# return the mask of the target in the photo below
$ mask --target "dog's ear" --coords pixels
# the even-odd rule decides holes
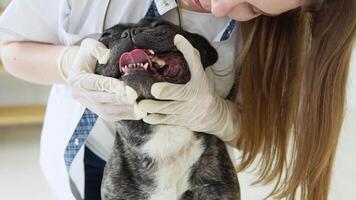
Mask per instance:
[[[205,68],[215,64],[218,59],[218,54],[215,48],[210,44],[208,40],[201,36],[197,34],[189,33],[184,33],[182,34],[193,46],[193,47],[197,49],[200,53],[202,63],[204,67]]]

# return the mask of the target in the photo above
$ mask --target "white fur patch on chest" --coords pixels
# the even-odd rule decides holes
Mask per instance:
[[[198,161],[204,150],[201,140],[196,138],[193,132],[186,128],[178,126],[158,125],[153,132],[152,138],[143,146],[141,150],[151,156],[158,164],[156,175],[155,173],[157,187],[149,199],[154,200],[159,200],[176,199],[184,193],[189,187],[190,167]]]

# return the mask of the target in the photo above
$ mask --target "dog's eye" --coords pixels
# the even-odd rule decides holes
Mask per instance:
[[[151,27],[156,27],[160,26],[167,25],[167,24],[161,21],[155,21],[151,23]]]
[[[112,33],[110,32],[105,32],[100,36],[103,37],[111,37],[112,35]]]

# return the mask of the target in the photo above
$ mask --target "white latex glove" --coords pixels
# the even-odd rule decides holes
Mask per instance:
[[[136,97],[137,99],[137,94],[130,86],[125,86],[123,82],[114,78],[94,74],[97,61],[101,64],[104,64],[108,61],[110,50],[106,48],[104,44],[96,40],[90,38],[83,40],[80,47],[76,46],[67,47],[60,55],[58,61],[59,70],[63,78],[72,89],[72,96],[75,99],[105,120],[109,121],[128,120],[136,120],[141,119],[145,114],[140,112],[137,108]]]
[[[153,84],[151,88],[151,93],[156,99],[172,101],[166,101],[144,100],[140,101],[138,105],[139,109],[150,114],[143,118],[146,123],[155,124],[163,124],[183,126],[188,128],[193,131],[199,132],[203,132],[215,135],[225,141],[231,141],[237,136],[238,128],[237,106],[233,103],[218,96],[214,91],[214,85],[209,79],[202,66],[199,53],[182,35],[175,35],[174,42],[178,50],[182,52],[189,66],[191,75],[191,79],[187,84],[157,83]]]

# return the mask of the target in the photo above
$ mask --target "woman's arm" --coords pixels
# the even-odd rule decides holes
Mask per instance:
[[[0,41],[0,57],[4,66],[5,70],[14,76],[23,80],[39,84],[49,85],[65,83],[63,79],[60,75],[58,68],[57,61],[59,55],[65,47],[43,43],[31,42]]]
[[[13,75],[27,81],[40,84],[47,84],[66,83],[71,89],[71,93],[73,98],[92,111],[96,113],[102,118],[109,121],[128,120],[137,120],[142,118],[145,113],[140,113],[135,110],[135,102],[138,94],[131,88],[127,86],[121,81],[111,77],[107,77],[95,74],[94,72],[98,59],[103,61],[103,57],[106,57],[110,51],[105,45],[94,39],[87,38],[83,40],[80,46],[59,46],[33,42],[23,42],[1,41],[0,48],[0,54],[6,70]],[[130,92],[130,97],[128,97],[126,91],[128,88]]]

